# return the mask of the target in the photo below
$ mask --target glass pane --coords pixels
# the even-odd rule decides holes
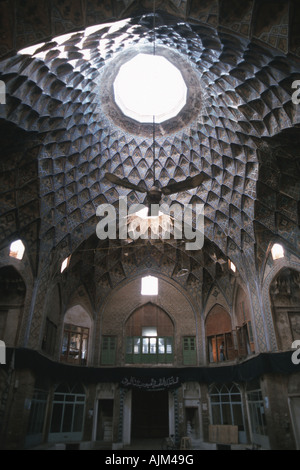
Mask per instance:
[[[140,338],[134,338],[134,354],[140,354]]]
[[[244,429],[243,419],[242,406],[240,405],[232,405],[233,419],[233,424],[238,426],[238,430],[241,431],[245,430]]]
[[[156,354],[156,338],[149,338],[150,340],[150,354]]]
[[[222,424],[227,425],[231,425],[233,424],[232,421],[230,405],[228,404],[222,404],[222,414],[223,420]]]
[[[241,402],[241,398],[240,394],[239,394],[233,393],[235,394],[231,394],[231,401],[234,402]]]
[[[70,338],[69,356],[74,357],[72,358],[78,359],[79,355],[80,348],[80,344],[81,336],[76,334],[72,334]]]
[[[84,337],[82,341],[81,352],[81,358],[82,360],[86,360],[87,356],[87,350],[88,342],[87,337]]]
[[[83,418],[84,406],[82,405],[75,405],[75,409],[73,427],[73,432],[80,432],[82,429],[83,422]]]
[[[71,402],[75,401],[75,396],[73,395],[66,395],[66,398],[65,398],[67,402]]]
[[[62,355],[67,355],[68,347],[68,343],[69,333],[65,331],[64,333],[62,345]]]
[[[166,353],[168,354],[172,354],[172,339],[170,338],[166,338]]]
[[[158,350],[159,354],[163,354],[165,353],[165,349],[164,338],[158,338]]]
[[[132,354],[133,352],[133,338],[127,338],[126,343],[126,353],[128,354]]]
[[[62,432],[71,432],[72,430],[71,428],[72,424],[73,406],[73,404],[67,404],[65,405],[63,421]]]
[[[218,405],[214,405],[210,408],[212,408],[212,424],[222,424],[221,419],[220,406]]]
[[[218,395],[212,395],[210,396],[211,402],[215,403],[220,402],[220,396]]]
[[[149,350],[149,338],[143,338],[142,341],[143,341],[142,352],[144,354],[148,354]]]
[[[224,402],[229,402],[230,400],[229,394],[222,394],[221,397],[221,401]]]
[[[52,414],[52,418],[50,432],[60,432],[61,423],[62,417],[63,408],[63,404],[54,404]]]
[[[76,396],[76,401],[79,402],[85,401],[85,396]]]

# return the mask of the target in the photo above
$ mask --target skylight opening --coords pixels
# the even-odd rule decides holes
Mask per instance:
[[[121,66],[113,85],[114,89],[115,102],[125,115],[143,123],[153,123],[153,115],[156,123],[160,123],[177,115],[186,103],[187,95],[187,87],[179,69],[164,57],[159,55],[143,54],[139,54]]]
[[[143,277],[141,281],[141,295],[158,295],[158,278],[157,278],[153,276],[145,276],[147,277]]]
[[[280,259],[284,257],[284,250],[282,246],[283,245],[278,244],[274,244],[271,250],[273,260],[275,260]]]
[[[25,250],[25,247],[22,241],[21,240],[17,240],[13,242],[12,242],[10,246],[10,251],[9,256],[19,260],[22,260]]]

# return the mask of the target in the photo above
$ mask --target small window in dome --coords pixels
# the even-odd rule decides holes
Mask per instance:
[[[71,256],[68,257],[62,262],[61,267],[61,274],[69,265]]]
[[[9,256],[15,258],[19,260],[22,260],[25,250],[25,247],[21,240],[17,240],[13,242],[12,242],[10,246],[10,251]]]
[[[273,260],[276,260],[284,257],[284,250],[282,246],[283,245],[278,244],[274,244],[271,250]]]
[[[147,276],[142,278],[141,289],[141,294],[144,295],[158,295],[158,278],[151,276]]]
[[[233,270],[234,274],[236,272],[236,268],[235,264],[231,261],[229,259],[229,266],[232,272]]]

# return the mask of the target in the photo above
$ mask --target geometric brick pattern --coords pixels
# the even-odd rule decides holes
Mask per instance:
[[[89,278],[91,270],[99,291],[91,293],[97,305],[110,289],[138,269],[150,268],[159,270],[183,285],[192,295],[200,290],[206,295],[216,278],[230,299],[231,288],[226,260],[229,255],[241,271],[246,270],[240,251],[250,260],[255,250],[259,264],[263,259],[271,239],[280,238],[297,254],[300,249],[299,225],[300,211],[298,112],[292,101],[292,81],[299,79],[299,64],[285,54],[288,49],[289,28],[294,29],[294,19],[287,24],[287,7],[278,8],[268,28],[257,20],[253,29],[254,0],[245,1],[242,7],[237,7],[233,16],[228,15],[227,0],[221,2],[172,2],[180,13],[176,19],[161,11],[157,17],[156,39],[159,46],[176,50],[196,73],[201,87],[202,107],[197,117],[188,124],[156,139],[156,153],[158,160],[156,176],[162,186],[204,172],[208,177],[198,188],[164,198],[163,202],[204,203],[206,248],[199,253],[186,253],[180,244],[142,244],[134,250],[114,242],[101,243],[95,238],[97,206],[105,202],[116,204],[120,196],[127,195],[129,204],[145,202],[140,194],[112,185],[103,176],[108,171],[133,182],[151,188],[153,152],[152,136],[137,135],[116,125],[112,116],[104,112],[99,94],[102,74],[113,60],[130,47],[151,44],[152,15],[134,16],[131,12],[136,2],[115,1],[117,16],[131,19],[110,24],[104,22],[105,7],[99,2],[94,14],[101,25],[84,31],[80,13],[85,2],[76,1],[67,20],[61,2],[51,2],[51,29],[46,20],[39,25],[43,32],[32,39],[35,44],[39,38],[47,38],[46,44],[36,47],[34,55],[13,55],[0,62],[0,79],[6,83],[7,103],[4,108],[0,106],[1,134],[3,145],[1,164],[1,211],[0,220],[1,238],[6,241],[18,234],[28,243],[31,264],[35,270],[39,249],[40,258],[48,267],[50,253],[60,259],[80,248],[86,251],[77,260],[81,267],[81,281]],[[18,31],[18,47],[27,45],[32,31],[26,20]],[[45,288],[52,273],[46,272],[39,281]],[[42,307],[44,291],[39,291],[36,308]],[[7,51],[13,51],[14,39],[7,37]],[[91,17],[91,2],[87,2],[89,25],[93,24]],[[42,14],[44,2],[40,2],[35,19]],[[178,271],[183,267],[188,269],[187,275],[178,277]],[[291,42],[295,55],[298,49],[297,38]],[[53,37],[71,30],[75,32],[62,38]],[[3,21],[10,22],[8,10]],[[271,13],[261,6],[262,10],[267,17]],[[181,15],[189,16],[189,20],[182,20]],[[71,263],[75,267],[77,253]],[[36,322],[36,337],[40,325]],[[263,327],[259,331],[263,342]],[[19,22],[22,8],[16,17]]]
[[[198,25],[191,26],[180,22],[166,28],[160,15],[160,24],[157,28],[157,41],[159,45],[177,49],[194,67],[202,84],[203,104],[200,116],[187,127],[163,137],[159,137],[156,142],[159,164],[157,171],[158,180],[164,185],[204,171],[208,178],[199,188],[164,199],[168,202],[175,199],[182,203],[205,203],[205,235],[227,255],[230,247],[247,250],[255,241],[254,218],[263,229],[264,237],[267,232],[277,233],[294,245],[297,240],[298,208],[298,188],[296,180],[286,194],[287,179],[279,182],[277,168],[264,156],[272,153],[272,138],[284,130],[292,128],[295,120],[294,106],[291,101],[291,84],[297,73],[291,60],[244,40]],[[113,30],[108,26],[101,26],[98,31],[77,32],[63,40],[54,40],[37,49],[32,57],[19,55],[1,62],[1,76],[7,87],[6,119],[27,133],[35,132],[39,137],[38,164],[41,226],[40,235],[47,250],[62,244],[73,250],[95,230],[97,221],[95,214],[97,206],[103,202],[115,203],[120,195],[128,194],[129,204],[143,201],[139,194],[114,187],[102,177],[107,170],[149,187],[152,180],[152,138],[130,135],[114,125],[110,117],[102,113],[98,90],[102,70],[115,55],[132,45],[144,44],[151,38],[152,16],[143,18],[143,25],[140,17],[115,24]],[[29,185],[22,197],[35,203],[34,191]],[[276,154],[279,166],[281,149],[279,144]],[[259,150],[261,139],[265,140],[265,148]],[[285,159],[293,160],[295,156],[285,153]],[[294,162],[295,171],[300,171]],[[276,218],[274,208],[279,212]]]

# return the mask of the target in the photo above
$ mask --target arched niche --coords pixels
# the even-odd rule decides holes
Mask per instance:
[[[129,317],[126,322],[125,326],[125,330],[126,336],[141,336],[144,328],[156,328],[158,336],[173,336],[174,332],[174,325],[172,320],[168,314],[160,307],[153,303],[149,302],[144,305],[136,309]]]
[[[271,305],[275,331],[279,350],[285,350],[290,349],[293,341],[300,338],[300,272],[286,267],[281,270],[276,276],[271,283],[269,292],[270,294]]]
[[[12,266],[5,266],[0,269],[0,338],[5,342],[6,346],[16,346],[18,340],[19,330],[22,318],[24,304],[26,292],[26,286],[22,277],[16,269]]]
[[[89,354],[89,346],[91,334],[92,321],[88,312],[79,304],[73,306],[67,310],[64,316],[62,344],[61,351],[61,361],[78,365],[86,365]]]
[[[205,332],[208,358],[209,362],[218,362],[226,360],[231,360],[235,358],[236,352],[234,348],[232,330],[232,326],[230,314],[226,310],[225,308],[218,304],[216,304],[209,312],[205,321]]]
[[[101,339],[99,350],[99,356],[101,363],[105,365],[112,364],[123,364],[126,360],[127,341],[125,332],[126,322],[135,311],[149,303],[157,306],[167,313],[174,326],[173,342],[174,364],[182,364],[184,361],[184,342],[193,343],[190,349],[193,348],[193,364],[196,364],[199,333],[199,326],[197,322],[196,310],[186,292],[178,285],[166,278],[158,277],[159,282],[158,295],[152,296],[145,296],[141,294],[141,282],[142,275],[120,284],[116,289],[112,290],[110,294],[101,306],[98,317],[100,321],[99,335]],[[103,354],[104,350],[112,349],[111,341],[113,341],[115,354],[114,356],[110,355],[109,359]],[[156,272],[150,273],[146,274],[156,275]],[[95,349],[99,344],[95,343]],[[102,361],[105,356],[105,363]]]
[[[125,324],[126,348],[126,352],[125,363],[131,363],[160,364],[173,362],[174,344],[174,325],[172,320],[168,314],[160,307],[151,302],[149,302],[144,305],[136,309],[128,318]]]

